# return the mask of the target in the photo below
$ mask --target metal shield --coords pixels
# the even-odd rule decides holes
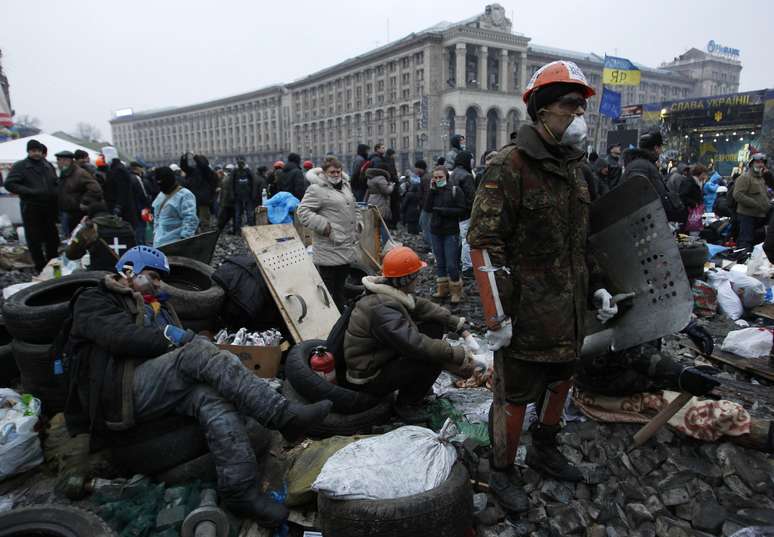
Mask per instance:
[[[588,313],[586,321],[586,336],[581,354],[585,356],[604,353],[610,350],[619,351],[680,331],[689,323],[693,307],[691,288],[684,269],[676,241],[669,226],[664,208],[656,191],[646,177],[633,177],[592,204],[589,248],[609,280],[610,294],[634,293],[633,297],[619,303],[619,314],[605,325],[600,324],[593,311]]]

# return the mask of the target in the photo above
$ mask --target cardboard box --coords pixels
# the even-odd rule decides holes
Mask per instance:
[[[256,346],[245,346],[221,344],[216,345],[221,349],[226,350],[237,356],[247,368],[253,371],[258,377],[265,378],[271,378],[276,377],[280,364],[283,350],[287,349],[287,343],[283,343],[283,345],[270,347]]]

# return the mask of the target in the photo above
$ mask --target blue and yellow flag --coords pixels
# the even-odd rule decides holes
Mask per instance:
[[[616,85],[639,85],[641,81],[641,72],[632,62],[624,58],[605,56],[603,75],[603,84]]]

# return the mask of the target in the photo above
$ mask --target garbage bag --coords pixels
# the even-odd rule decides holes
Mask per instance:
[[[729,332],[722,344],[721,351],[732,353],[745,358],[755,358],[768,357],[772,349],[774,339],[770,330],[762,328],[747,328]]]
[[[457,459],[456,448],[448,442],[449,434],[457,434],[456,428],[448,421],[438,434],[429,429],[416,426],[405,426],[380,436],[357,441],[336,452],[326,463],[312,486],[313,490],[335,499],[346,500],[375,500],[400,498],[429,491],[437,487],[447,479]]]
[[[470,405],[466,404],[471,401],[462,401],[456,396],[475,391],[468,389],[459,389],[449,392],[442,398],[437,399],[429,405],[430,421],[430,428],[440,430],[447,420],[452,420],[460,435],[473,440],[482,446],[489,446],[490,442],[487,419],[482,419],[484,412],[484,404],[487,415],[491,404],[491,392],[484,389],[475,390],[476,395],[488,395],[485,404],[479,396]]]
[[[755,278],[764,284],[766,288],[774,286],[774,265],[769,260],[763,249],[763,244],[757,244],[754,248],[751,256],[747,263],[747,275]]]
[[[731,284],[729,273],[724,271],[711,270],[707,272],[707,277],[710,285],[717,290],[717,295],[718,305],[722,313],[723,313],[732,320],[737,320],[744,314],[744,307],[741,300],[732,287]]]
[[[287,477],[288,491],[286,503],[287,507],[294,507],[306,504],[315,500],[316,496],[312,486],[328,459],[341,449],[352,443],[370,436],[355,436],[351,437],[341,436],[334,436],[320,441],[312,441],[295,459]]]
[[[43,463],[43,453],[38,435],[33,429],[37,423],[41,407],[40,401],[28,394],[21,395],[13,390],[2,387],[0,391],[0,480],[28,470]]]
[[[733,289],[739,297],[744,307],[748,309],[762,305],[764,303],[766,294],[766,286],[760,280],[741,272],[732,271],[727,272]]]

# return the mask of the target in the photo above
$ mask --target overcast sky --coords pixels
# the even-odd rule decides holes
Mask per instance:
[[[337,0],[333,1],[135,0],[128,2],[105,0],[0,0],[0,47],[3,53],[3,66],[11,85],[11,98],[14,111],[39,118],[44,131],[73,131],[80,120],[97,125],[104,138],[110,138],[109,120],[115,110],[128,107],[141,110],[189,104],[257,89],[270,84],[291,81],[387,42],[395,40],[443,21],[458,21],[482,12],[488,1],[452,0]],[[742,51],[741,91],[774,87],[774,66],[771,43],[774,2],[743,0],[678,1],[674,0],[530,2],[509,0],[501,2],[516,31],[531,37],[534,43],[574,50],[614,54],[654,67],[694,46],[703,50],[710,39]]]

